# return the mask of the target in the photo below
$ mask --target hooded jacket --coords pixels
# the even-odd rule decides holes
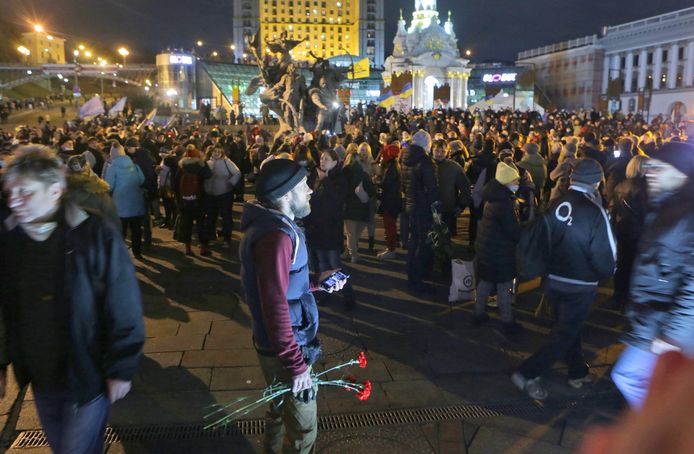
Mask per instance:
[[[483,197],[485,204],[482,218],[479,224],[475,244],[478,278],[485,281],[498,283],[510,281],[517,276],[516,263],[516,247],[521,235],[521,228],[519,222],[519,212],[516,197],[510,189],[493,178],[484,188]]]
[[[97,217],[92,216],[68,202],[61,213],[64,217],[61,221],[65,252],[63,293],[58,295],[68,307],[70,332],[67,383],[78,404],[82,406],[106,391],[106,379],[132,380],[139,363],[144,342],[144,328],[140,290],[132,263],[119,230]],[[20,333],[17,328],[19,291],[22,236],[26,236],[14,217],[10,216],[4,222],[6,232],[0,235],[0,305],[0,365],[5,366],[11,361],[18,382],[22,387],[30,380],[20,347]]]
[[[593,189],[573,183],[566,195],[560,197],[551,204],[545,215],[548,221],[551,234],[551,254],[548,267],[549,279],[561,283],[575,286],[596,287],[601,279],[608,278],[614,274],[616,257],[616,243],[607,213],[602,206],[599,196]]]
[[[518,167],[526,169],[531,175],[535,188],[538,188],[538,192],[544,187],[547,174],[547,169],[544,158],[538,154],[526,154],[521,161],[517,163]]]
[[[659,338],[682,348],[685,354],[690,355],[694,354],[694,214],[691,209],[694,204],[694,184],[690,183],[676,193],[668,197],[648,214],[644,233],[641,237],[632,274],[630,297],[631,303],[627,308],[626,314],[633,328],[626,338],[628,344],[647,350],[654,339]]]
[[[114,226],[119,227],[121,223],[115,206],[110,194],[110,186],[102,179],[97,177],[95,173],[90,171],[89,173],[66,173],[67,189],[67,199],[71,202],[83,209],[92,210],[98,213],[108,220],[112,222]]]
[[[106,175],[106,182],[110,187],[113,200],[120,218],[126,218],[144,216],[146,212],[142,186],[145,180],[144,176],[140,168],[127,156],[117,156],[112,162]]]

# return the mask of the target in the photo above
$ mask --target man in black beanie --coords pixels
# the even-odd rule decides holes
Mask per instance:
[[[669,142],[652,154],[646,174],[650,204],[634,265],[630,293],[630,304],[626,313],[633,328],[624,340],[627,346],[612,371],[613,380],[632,408],[638,409],[642,405],[656,363],[660,354],[670,350],[680,350],[687,356],[694,356],[694,259],[694,163],[694,146],[680,142]]]
[[[303,167],[289,159],[274,159],[263,164],[256,182],[257,201],[246,203],[241,220],[241,229],[245,233],[240,245],[241,279],[246,301],[251,310],[253,321],[253,339],[263,373],[268,385],[279,382],[285,382],[291,385],[293,396],[287,394],[270,405],[265,428],[265,453],[312,453],[317,433],[317,408],[315,399],[317,390],[311,376],[311,367],[321,353],[317,335],[319,320],[317,306],[312,292],[322,289],[319,284],[337,270],[326,271],[314,280],[309,274],[307,249],[304,234],[295,221],[310,214],[310,196],[312,192],[307,183],[307,172]],[[339,291],[346,282],[342,279],[326,291]]]
[[[568,385],[577,389],[593,380],[583,355],[581,344],[581,330],[597,293],[599,281],[614,275],[616,256],[616,244],[607,214],[603,207],[598,188],[603,180],[603,171],[599,163],[592,159],[580,159],[574,168],[568,192],[554,201],[545,214],[551,238],[550,254],[547,265],[547,291],[556,315],[555,324],[547,341],[536,353],[522,363],[512,377],[513,383],[532,398],[542,400],[549,395],[540,382],[540,377],[551,369],[555,362],[562,360],[568,365]]]

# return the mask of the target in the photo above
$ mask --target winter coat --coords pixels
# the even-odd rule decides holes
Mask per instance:
[[[90,174],[80,173],[67,173],[66,177],[67,185],[66,199],[79,207],[99,214],[106,219],[112,222],[114,226],[120,228],[121,222],[115,205],[111,197],[109,184],[92,172]]]
[[[623,157],[617,158],[608,163],[605,174],[606,181],[605,190],[606,199],[611,201],[614,197],[615,188],[622,182],[626,180],[626,169],[631,157]]]
[[[127,156],[119,156],[112,161],[106,176],[106,181],[110,187],[113,200],[120,218],[126,218],[144,216],[146,212],[142,186],[145,180],[145,178],[140,168]]]
[[[149,152],[143,148],[138,148],[130,157],[140,168],[144,176],[144,180],[143,187],[148,200],[153,200],[157,195],[157,176],[155,170],[156,163],[152,158]]]
[[[234,187],[239,181],[241,177],[241,173],[235,164],[227,158],[215,160],[211,159],[206,162],[211,171],[211,176],[205,182],[205,193],[212,196],[216,196],[228,193],[233,191]]]
[[[409,169],[410,174],[408,183],[405,193],[405,210],[408,215],[426,218],[431,218],[432,213],[431,208],[432,204],[440,200],[439,188],[437,183],[435,166],[432,159],[425,153],[424,149],[416,145],[410,145],[408,154],[405,163]]]
[[[654,339],[659,338],[682,348],[686,355],[691,356],[694,352],[694,213],[694,184],[690,183],[675,194],[668,197],[648,214],[645,229],[640,242],[632,274],[630,295],[632,303],[627,309],[626,313],[633,328],[625,340],[628,344],[647,350]]]
[[[555,182],[555,184],[551,191],[550,200],[551,202],[561,196],[566,194],[569,186],[570,176],[576,164],[579,160],[575,158],[569,157],[557,165],[554,170],[550,174],[550,179]]]
[[[346,177],[348,183],[345,204],[344,215],[344,219],[362,222],[369,222],[369,202],[364,203],[359,199],[355,193],[357,186],[361,183],[368,196],[373,198],[376,194],[376,189],[371,179],[366,173],[356,158],[349,166],[344,169]]]
[[[544,158],[538,154],[526,154],[521,161],[517,163],[518,167],[526,169],[530,173],[537,192],[539,192],[544,187],[547,174],[547,169]]]
[[[583,185],[573,184],[567,193],[553,201],[545,215],[548,221],[551,234],[551,255],[548,265],[548,275],[550,279],[566,284],[585,286],[597,286],[600,280],[610,277],[614,274],[616,257],[616,243],[607,213],[602,206],[599,194]]]
[[[437,177],[441,196],[442,208],[442,212],[447,213],[452,213],[458,210],[462,211],[465,207],[470,206],[472,202],[471,193],[471,185],[462,167],[457,163],[449,159],[436,162]]]
[[[485,205],[483,215],[478,227],[475,245],[477,273],[480,280],[499,283],[509,281],[517,277],[516,260],[516,247],[520,237],[521,231],[517,201],[512,191],[494,179],[493,179],[484,187],[483,198]]]
[[[381,191],[380,194],[380,211],[389,213],[393,216],[397,216],[401,212],[402,208],[401,175],[397,160],[393,159],[383,164],[382,174],[379,186]]]
[[[635,178],[622,181],[613,191],[613,195],[609,202],[611,216],[614,223],[615,231],[619,244],[623,246],[629,246],[635,249],[643,231],[647,208],[648,207],[647,184],[645,178]]]
[[[79,405],[85,404],[106,391],[106,379],[132,380],[139,363],[144,342],[144,327],[140,290],[132,263],[119,230],[99,217],[92,216],[68,202],[63,211],[65,260],[63,291],[57,293],[68,307],[70,332],[69,347],[69,367],[66,374],[70,390]],[[0,365],[5,366],[11,361],[18,383],[23,387],[29,380],[20,345],[19,333],[16,328],[20,307],[15,303],[20,299],[19,288],[22,253],[21,248],[24,233],[14,217],[10,216],[5,221],[6,233],[0,235],[0,300]]]
[[[579,157],[584,158],[590,158],[595,160],[600,163],[604,171],[607,163],[607,155],[599,150],[587,144],[580,147],[578,151]]]
[[[310,199],[311,213],[304,221],[307,232],[307,240],[312,250],[342,250],[344,242],[343,237],[344,225],[343,225],[345,201],[348,193],[348,181],[346,175],[338,164],[323,180],[317,180]]]

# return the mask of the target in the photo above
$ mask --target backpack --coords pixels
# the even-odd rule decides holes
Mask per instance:
[[[524,227],[519,241],[516,250],[519,274],[518,281],[526,281],[536,277],[546,275],[548,271],[549,259],[551,255],[552,246],[551,239],[551,230],[549,222],[544,214],[540,214],[534,220]]]
[[[200,180],[197,174],[183,171],[179,184],[179,189],[180,195],[182,200],[187,201],[197,201],[200,197],[202,192],[201,189]]]

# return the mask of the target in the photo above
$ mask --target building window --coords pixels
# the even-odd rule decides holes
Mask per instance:
[[[639,66],[639,55],[634,55],[633,58],[633,66],[635,67]]]
[[[653,52],[648,52],[647,57],[647,64],[649,65],[653,64],[654,55]]]
[[[680,60],[680,61],[684,59],[684,52],[685,48],[683,47],[679,47],[678,50],[678,60]]]
[[[662,55],[662,62],[667,62],[668,58],[668,50],[663,50]]]

